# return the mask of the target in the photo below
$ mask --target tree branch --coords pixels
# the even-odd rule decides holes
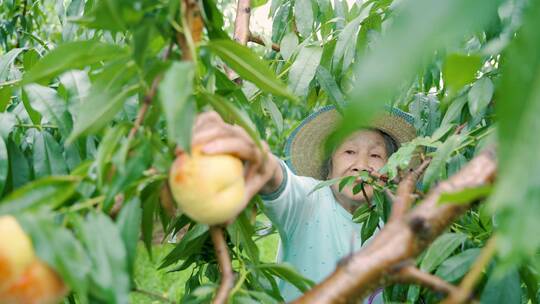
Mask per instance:
[[[375,237],[369,245],[353,255],[345,262],[338,266],[334,273],[294,302],[295,303],[347,303],[364,297],[379,287],[388,285],[393,283],[391,270],[416,257],[459,216],[471,207],[467,204],[439,204],[438,200],[442,192],[455,192],[467,188],[480,186],[493,181],[496,171],[495,151],[491,148],[478,155],[456,174],[447,180],[442,182],[429,192],[424,201],[398,219],[389,222]]]
[[[218,261],[221,274],[221,282],[215,297],[212,302],[215,304],[222,304],[227,303],[228,296],[230,292],[234,285],[234,275],[232,269],[231,261],[229,256],[228,249],[223,232],[223,228],[220,226],[210,226],[210,232],[211,238],[214,245],[216,256]]]
[[[430,163],[430,159],[423,161],[421,165],[414,170],[411,169],[410,173],[400,182],[398,187],[397,192],[396,198],[392,205],[392,209],[389,221],[397,220],[399,218],[405,215],[405,213],[409,210],[411,206],[414,201],[414,197],[412,194],[415,188],[416,183],[420,176],[424,171]]]
[[[496,245],[496,237],[492,236],[486,244],[482,251],[480,255],[473,265],[473,267],[467,274],[463,279],[460,284],[456,291],[450,294],[446,300],[441,303],[444,304],[458,304],[467,302],[473,294],[473,290],[484,269],[487,265],[495,253]]]
[[[251,42],[264,46],[266,46],[265,42],[263,40],[260,36],[250,33],[249,36],[249,42]],[[278,52],[280,51],[280,47],[278,44],[274,43],[272,43],[272,46],[271,46],[274,51]]]
[[[238,0],[237,8],[236,13],[234,33],[234,40],[243,45],[246,45],[248,41],[250,33],[249,28],[251,8],[250,4],[250,0]]]
[[[434,291],[449,294],[455,293],[458,288],[436,276],[429,273],[423,271],[412,265],[407,265],[398,269],[392,279],[392,281],[401,283],[418,284],[429,288]]]

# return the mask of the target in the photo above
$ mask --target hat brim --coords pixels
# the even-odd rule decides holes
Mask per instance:
[[[341,115],[334,106],[328,106],[323,108],[307,117],[292,133],[286,145],[286,150],[287,162],[290,168],[298,175],[305,176],[309,176],[319,180],[326,180],[324,165],[327,158],[324,151],[324,145],[326,140],[337,128],[342,119]],[[387,112],[383,113],[375,118],[372,122],[365,127],[374,128],[384,132],[394,139],[397,145],[400,146],[416,137],[416,131],[413,125],[414,121],[413,117],[406,113],[397,109],[393,108]]]

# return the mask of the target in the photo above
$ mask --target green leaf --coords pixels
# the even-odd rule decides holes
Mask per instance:
[[[80,105],[87,97],[90,91],[91,85],[87,72],[83,71],[75,70],[70,70],[60,75],[59,77],[60,83],[64,86],[68,93],[68,102],[71,107],[76,107]]]
[[[166,119],[167,127],[167,133],[169,142],[177,145],[188,151],[191,143],[192,123],[182,124],[181,122],[186,120],[186,109],[189,109],[186,105],[193,91],[193,82],[195,73],[193,64],[189,62],[174,62],[165,74],[159,86],[159,96],[162,110]],[[193,119],[193,115],[191,115],[190,123]]]
[[[23,48],[16,48],[12,49],[8,52],[0,57],[0,86],[3,84],[1,83],[5,81],[9,78],[10,74],[11,67],[12,67],[15,60],[20,53],[26,49]]]
[[[529,4],[524,12],[523,25],[506,51],[503,55],[501,70],[502,77],[497,92],[496,114],[498,119],[498,137],[499,141],[497,146],[498,166],[497,181],[494,192],[488,205],[497,213],[497,227],[502,236],[498,240],[499,255],[506,264],[513,264],[535,255],[540,247],[540,220],[540,205],[537,200],[540,195],[540,154],[540,141],[536,140],[540,131],[540,121],[537,116],[540,111],[540,38],[540,4],[537,0]]]
[[[370,10],[364,10],[363,13],[348,23],[344,28],[339,34],[338,36],[334,54],[332,60],[334,68],[338,67],[338,65],[343,59],[343,70],[346,70],[350,64],[356,48],[356,41],[360,27],[361,22],[367,17],[367,12]]]
[[[297,102],[297,97],[290,93],[282,82],[278,80],[273,71],[268,67],[267,63],[259,58],[248,48],[230,40],[214,40],[208,43],[208,48],[222,59],[227,65],[233,69],[244,79],[254,83],[256,85],[262,90],[275,95],[285,97],[293,101]]]
[[[441,123],[441,127],[443,126],[447,126],[454,122],[459,121],[463,107],[467,102],[467,98],[463,97],[458,97],[460,98],[455,99],[449,106],[443,119]]]
[[[116,223],[125,247],[127,256],[127,266],[131,277],[134,271],[133,267],[136,256],[142,218],[142,211],[140,201],[138,197],[134,197],[129,201],[124,203]]]
[[[362,223],[369,219],[371,208],[367,205],[369,204],[361,204],[355,211],[353,215],[353,222],[358,223]]]
[[[21,186],[27,183],[31,178],[31,172],[30,167],[26,158],[23,152],[19,148],[10,138],[7,142],[7,147],[9,158],[9,163],[11,184],[13,189],[19,188]]]
[[[23,56],[23,62],[24,70],[30,70],[40,58],[41,57],[39,53],[34,49],[29,49]]]
[[[522,299],[521,283],[518,272],[515,270],[505,272],[502,276],[494,274],[490,276],[482,293],[480,301],[481,304],[496,303],[521,303]]]
[[[316,78],[321,87],[328,95],[335,105],[341,108],[345,106],[345,98],[341,90],[335,80],[327,69],[322,66],[318,66],[316,74]]]
[[[256,268],[262,270],[278,277],[290,283],[303,292],[307,291],[310,288],[314,285],[314,282],[304,277],[299,273],[290,265],[284,263],[280,264],[272,263],[262,264],[256,266]]]
[[[328,180],[322,181],[317,184],[308,194],[308,196],[315,192],[316,191],[322,188],[331,186],[332,185],[340,182],[344,179],[350,177],[348,176],[344,177],[339,177]]]
[[[371,211],[368,218],[366,224],[362,225],[361,232],[361,243],[362,245],[374,234],[376,229],[377,229],[379,221],[379,216],[377,212],[373,211]]]
[[[289,74],[289,87],[295,95],[302,97],[306,97],[308,92],[309,86],[317,70],[322,54],[322,48],[318,46],[306,46],[301,48],[297,57],[291,67]]]
[[[464,55],[458,54],[450,54],[446,59],[444,64],[442,72],[444,83],[452,90],[456,92],[460,89],[465,85],[470,83],[475,80],[476,73],[482,64],[482,60],[480,56],[471,55],[471,56]]]
[[[187,232],[182,239],[176,246],[163,260],[159,268],[160,269],[164,268],[175,263],[180,260],[186,259],[187,258],[196,252],[198,252],[208,237],[208,225],[197,224]]]
[[[1,136],[0,139],[0,197],[1,197],[6,185],[9,169],[9,163],[7,146],[3,138]]]
[[[283,117],[280,111],[274,102],[271,97],[267,96],[261,99],[262,105],[266,111],[268,111],[272,120],[276,126],[279,133],[283,132],[284,123],[283,122]]]
[[[81,240],[85,248],[91,262],[91,267],[89,275],[90,286],[89,291],[95,297],[106,303],[112,303],[117,304],[129,302],[130,281],[127,266],[127,256],[125,247],[118,244],[123,244],[121,234],[116,225],[106,215],[99,213],[90,213],[84,221],[79,219],[75,224],[79,240]]]
[[[411,141],[402,145],[396,152],[391,155],[384,167],[380,170],[383,175],[387,173],[390,180],[394,179],[398,173],[398,169],[402,170],[409,167],[411,160],[417,151],[417,146],[431,146],[432,140],[426,137],[417,137]]]
[[[470,90],[468,94],[468,102],[470,115],[474,117],[480,114],[489,104],[492,98],[494,90],[494,86],[492,82],[489,78],[483,77],[474,83]]]
[[[431,272],[434,270],[453,253],[454,250],[459,246],[467,239],[466,235],[458,233],[445,233],[437,238],[427,250],[425,255],[420,265],[420,269],[427,272]]]
[[[12,87],[10,86],[5,86],[3,87],[0,85],[0,115],[5,114],[7,113],[1,113],[2,112],[6,111],[6,108],[10,105],[11,101],[12,93]]]
[[[38,178],[53,175],[62,175],[67,174],[68,170],[67,169],[66,162],[62,154],[62,149],[53,137],[47,132],[44,131],[36,134],[35,133],[33,147],[33,164],[35,176]]]
[[[283,58],[283,59],[288,60],[290,59],[298,45],[298,39],[297,35],[293,32],[290,32],[285,35],[281,41],[280,46],[280,52]]]
[[[238,248],[240,244],[241,246],[246,252],[250,259],[255,263],[259,263],[259,249],[251,237],[254,235],[254,231],[253,227],[250,223],[248,218],[246,212],[242,212],[237,218],[232,225],[228,225],[227,230],[231,238]]]
[[[477,257],[479,256],[481,249],[477,248],[473,248],[464,251],[456,255],[451,257],[443,262],[438,268],[435,275],[448,282],[455,282],[462,278],[469,270],[474,263]]]
[[[36,209],[42,206],[47,206],[50,208],[55,208],[59,206],[74,194],[77,184],[79,184],[80,178],[73,176],[50,176],[32,182],[12,192],[1,201],[0,202],[0,214],[11,214],[20,212],[29,209]]]
[[[311,0],[296,0],[294,3],[294,11],[295,23],[300,34],[304,38],[308,38],[312,33],[314,18],[312,5]]]
[[[234,123],[244,128],[248,134],[253,140],[260,149],[262,149],[262,145],[260,137],[258,132],[253,123],[247,114],[243,111],[237,107],[231,102],[219,95],[210,94],[205,92],[201,94],[204,98],[221,116],[225,121],[230,123]]]
[[[127,161],[123,159],[117,160],[115,162],[116,170],[116,174],[107,189],[105,199],[103,205],[103,210],[108,211],[113,207],[114,199],[115,195],[126,191],[126,188],[130,187],[137,179],[141,177],[150,164],[152,159],[151,147],[149,142],[142,140],[137,146],[131,147],[132,151]],[[126,140],[124,146],[127,152],[130,143]],[[122,154],[121,150],[118,154]]]
[[[141,196],[142,202],[142,213],[141,217],[142,225],[142,239],[145,245],[150,257],[152,257],[152,244],[154,221],[154,214],[157,207],[158,207],[161,188],[162,184],[158,183],[157,186],[151,185],[146,188]]]
[[[486,186],[481,186],[473,188],[466,188],[461,190],[457,192],[443,192],[440,197],[438,203],[466,204],[471,203],[475,201],[489,196],[493,190],[493,186],[488,185]]]
[[[67,137],[71,131],[72,127],[72,121],[67,109],[66,103],[57,95],[56,91],[50,88],[36,84],[31,84],[24,87],[30,101],[32,107],[50,122],[58,127],[62,136]]]
[[[431,162],[424,175],[423,184],[424,188],[428,189],[435,180],[440,176],[441,172],[445,167],[446,163],[454,150],[459,146],[463,139],[463,136],[459,135],[452,135],[438,148]]]
[[[104,43],[94,40],[82,41],[70,42],[60,45],[46,55],[39,61],[35,64],[33,68],[25,74],[22,83],[27,84],[34,82],[44,82],[68,70],[82,68],[88,65],[121,57],[127,55],[127,51],[123,48],[117,45]]]
[[[78,109],[79,115],[75,121],[72,132],[66,141],[66,145],[70,144],[80,136],[97,132],[109,122],[117,113],[122,107],[127,98],[135,94],[139,89],[139,84],[125,85],[122,78],[127,78],[131,73],[122,69],[118,69],[112,74],[105,74],[103,78],[93,85],[88,96]],[[108,77],[112,77],[112,83],[111,81]]]
[[[98,187],[101,188],[103,187],[106,176],[107,171],[106,170],[107,166],[111,161],[113,154],[118,147],[121,140],[127,133],[129,129],[127,125],[121,124],[109,129],[108,129],[99,146],[95,162],[96,162]]]

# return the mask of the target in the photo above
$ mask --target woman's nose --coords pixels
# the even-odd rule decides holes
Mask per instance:
[[[353,172],[358,173],[362,171],[370,171],[370,169],[366,157],[359,156],[356,160],[354,164],[353,165],[353,169],[352,167]]]

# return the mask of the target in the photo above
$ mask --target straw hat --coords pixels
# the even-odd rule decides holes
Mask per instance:
[[[324,145],[325,141],[332,132],[335,131],[342,117],[340,113],[336,110],[335,106],[327,106],[308,116],[292,133],[287,142],[285,149],[288,164],[292,171],[301,176],[309,176],[319,180],[327,179],[324,175],[324,167],[326,159],[324,151]],[[393,138],[398,147],[416,137],[416,131],[413,125],[415,120],[411,115],[396,108],[390,108],[387,112],[375,118],[367,127],[381,130]]]

